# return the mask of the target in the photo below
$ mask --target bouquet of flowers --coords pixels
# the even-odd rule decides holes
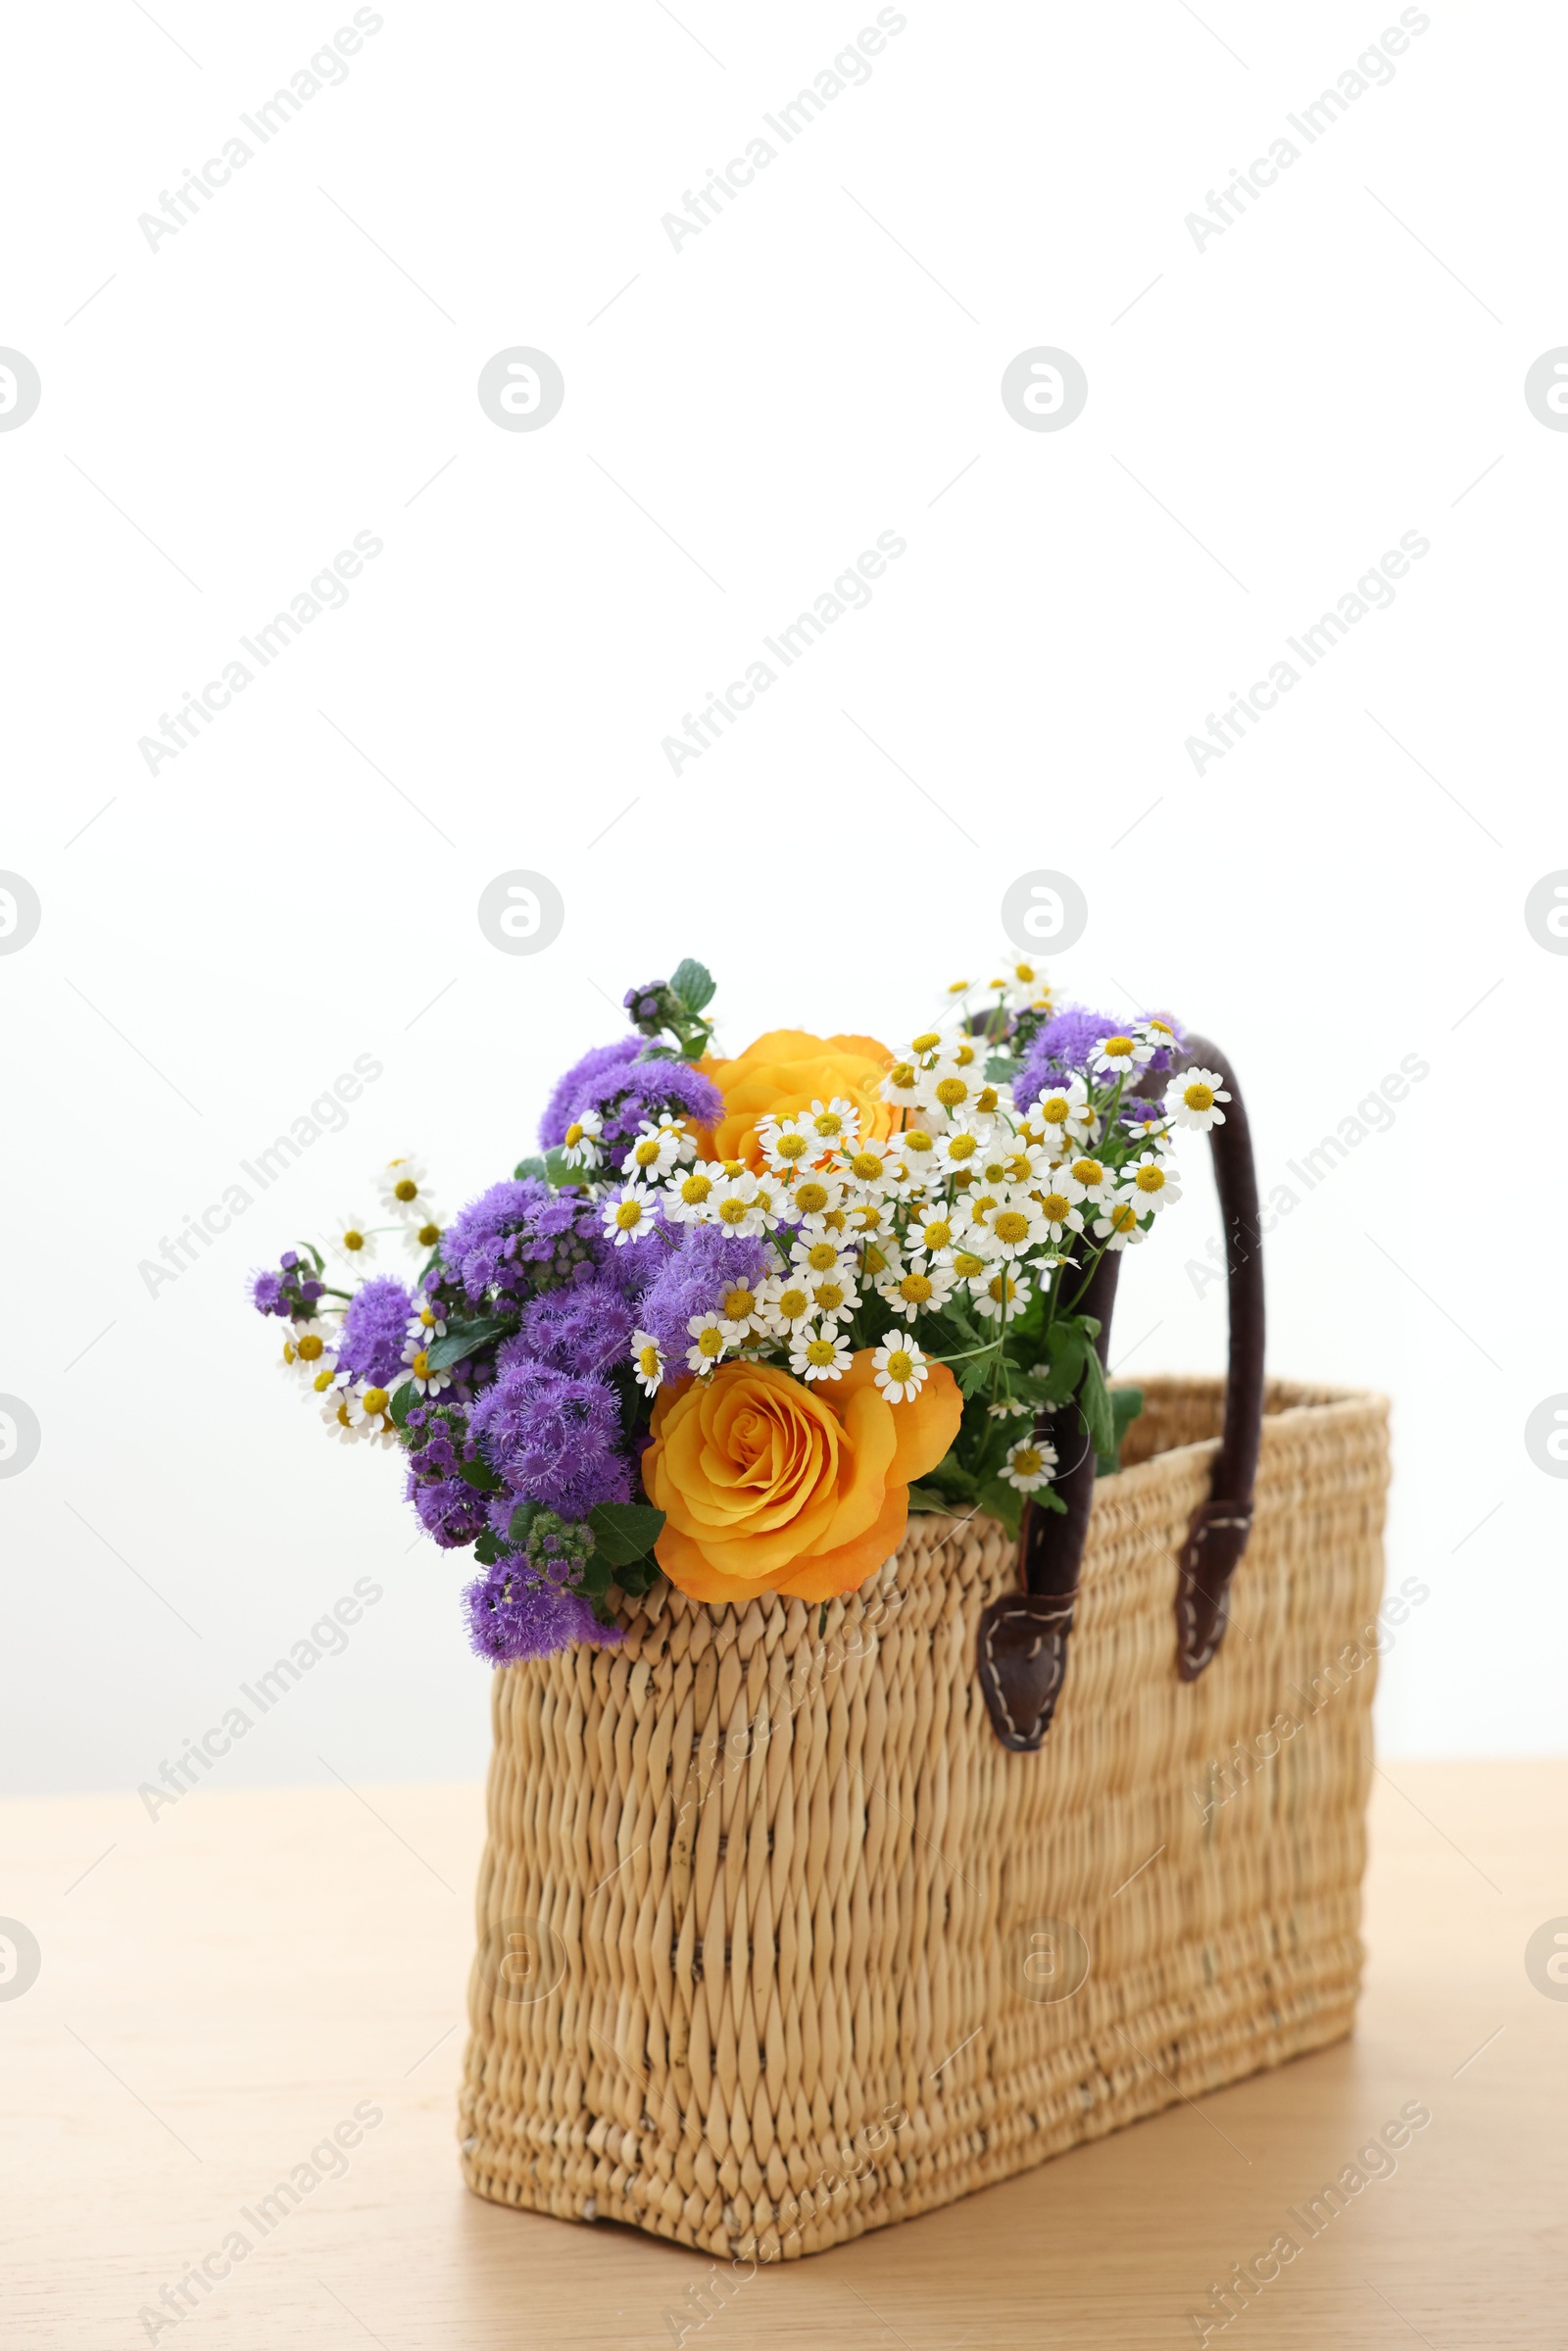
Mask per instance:
[[[713,1053],[712,976],[693,960],[624,998],[632,1033],[586,1054],[558,1083],[541,1122],[541,1151],[443,1223],[418,1159],[393,1159],[379,1184],[391,1228],[347,1219],[329,1246],[356,1283],[344,1289],[315,1242],[252,1279],[256,1309],[288,1322],[283,1363],[339,1440],[399,1448],[407,1458],[408,1497],[437,1545],[470,1549],[481,1572],[464,1593],[473,1647],[499,1664],[619,1636],[612,1601],[647,1594],[662,1576],[699,1601],[742,1603],[763,1590],[821,1602],[860,1585],[899,1547],[910,1510],[992,1513],[1016,1534],[1024,1507],[1061,1508],[1052,1485],[1068,1443],[1112,1469],[1137,1391],[1107,1391],[1082,1297],[1102,1254],[1141,1244],[1179,1193],[1174,1132],[1222,1122],[1227,1096],[1215,1072],[1176,1068],[1181,1030],[1159,1015],[1120,1021],[1056,1002],[1040,973],[1016,961],[982,991],[957,982],[940,1018],[895,1053],[867,1036],[768,1032],[735,1058]],[[410,1283],[367,1267],[384,1231],[402,1232],[420,1266]]]

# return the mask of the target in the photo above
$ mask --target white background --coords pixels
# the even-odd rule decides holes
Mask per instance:
[[[1431,1585],[1383,1671],[1380,1737],[1391,1753],[1531,1752],[1560,1747],[1564,1486],[1526,1455],[1526,1415],[1562,1386],[1563,963],[1525,929],[1526,892],[1567,860],[1559,739],[1564,439],[1526,409],[1525,369],[1567,337],[1559,245],[1564,24],[1544,8],[1448,10],[1233,226],[1199,249],[1183,221],[1397,19],[1369,0],[1301,12],[1147,0],[1109,11],[911,5],[876,64],[678,253],[660,220],[873,19],[845,1],[765,12],[629,0],[576,10],[386,8],[341,87],[325,89],[156,252],[137,223],[347,21],[328,5],[100,5],[18,22],[1,171],[12,236],[0,334],[42,373],[38,413],[0,441],[9,671],[0,858],[42,897],[38,936],[0,963],[6,1147],[0,1386],[39,1415],[39,1457],[0,1487],[7,1785],[135,1788],[366,1574],[386,1597],[220,1767],[229,1782],[474,1775],[488,1746],[487,1671],[467,1654],[455,1601],[466,1565],[416,1538],[393,1459],[332,1446],[272,1370],[278,1333],[246,1306],[246,1270],[371,1198],[370,1171],[397,1150],[427,1152],[449,1210],[513,1166],[559,1068],[618,1030],[621,990],[697,953],[718,972],[724,1043],[784,1022],[906,1038],[946,980],[998,955],[1003,890],[1033,866],[1076,876],[1091,921],[1057,975],[1111,1011],[1161,1003],[1225,1044],[1246,1082],[1267,1187],[1408,1054],[1431,1064],[1396,1117],[1282,1221],[1267,1249],[1275,1370],[1386,1389],[1396,1406],[1389,1572]],[[1194,1288],[1214,1209],[1201,1182],[1123,1277],[1117,1334],[1128,1371],[1220,1366],[1222,1294]],[[660,743],[886,529],[908,542],[876,590],[677,780]],[[1184,743],[1409,530],[1431,553],[1240,746],[1197,775]],[[195,743],[150,775],[136,745],[362,530],[385,552]],[[155,1298],[137,1268],[362,1053],[385,1070],[330,1136]],[[563,936],[537,958],[499,955],[476,926],[479,891],[511,867],[542,869],[565,896]],[[480,367],[509,345],[542,347],[564,370],[565,405],[543,431],[500,431],[475,398]],[[1023,431],[999,398],[1003,367],[1033,345],[1065,347],[1088,371],[1088,408],[1065,431]]]

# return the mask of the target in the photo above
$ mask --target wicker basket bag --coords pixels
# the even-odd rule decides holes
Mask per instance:
[[[1264,1381],[1256,1195],[1240,1091],[1212,1045],[1192,1039],[1193,1056],[1225,1073],[1234,1103],[1212,1140],[1227,1238],[1232,1339],[1229,1380],[1152,1380],[1116,1475],[1096,1479],[1092,1452],[1060,1481],[1067,1515],[1028,1512],[1018,1544],[994,1520],[918,1514],[879,1575],[824,1608],[763,1592],[742,1608],[700,1604],[669,1586],[623,1609],[624,1642],[500,1669],[494,1680],[494,1742],[461,2130],[466,2180],[485,2198],[573,2219],[612,2219],[738,2262],[798,2257],[940,2205],[1158,2109],[1337,2038],[1350,2030],[1362,1955],[1357,1933],[1387,1463],[1387,1406],[1372,1395]],[[1115,1256],[1093,1303],[1107,1331]]]

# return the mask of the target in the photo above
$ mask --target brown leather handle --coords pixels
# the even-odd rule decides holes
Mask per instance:
[[[1249,1120],[1240,1090],[1228,1060],[1207,1039],[1189,1035],[1182,1053],[1185,1067],[1203,1066],[1219,1074],[1231,1099],[1224,1106],[1224,1122],[1210,1129],[1212,1157],[1225,1237],[1230,1323],[1229,1361],[1222,1433],[1208,1498],[1195,1510],[1179,1559],[1176,1603],[1178,1671],[1184,1682],[1197,1679],[1213,1657],[1227,1627],[1230,1583],[1250,1537],[1264,1403],[1265,1316],[1258,1195]]]
[[[1206,1039],[1187,1037],[1180,1065],[1213,1069],[1231,1098],[1210,1140],[1225,1234],[1230,1306],[1230,1348],[1223,1429],[1208,1498],[1195,1510],[1179,1559],[1176,1602],[1178,1673],[1193,1681],[1210,1661],[1227,1628],[1229,1584],[1250,1533],[1263,1403],[1264,1307],[1256,1180],[1247,1114],[1230,1063]],[[980,1619],[976,1656],[981,1687],[998,1739],[1012,1751],[1038,1750],[1053,1718],[1064,1679],[1080,1569],[1094,1496],[1097,1463],[1080,1415],[1074,1414],[1085,1450],[1055,1481],[1064,1513],[1025,1506],[1019,1547],[1021,1589],[987,1604]],[[1097,1349],[1105,1363],[1120,1258],[1107,1252],[1100,1258],[1080,1305],[1102,1324]]]

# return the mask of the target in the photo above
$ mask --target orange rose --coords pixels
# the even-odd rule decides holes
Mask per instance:
[[[836,1096],[849,1101],[859,1112],[859,1132],[881,1138],[895,1132],[898,1110],[881,1098],[880,1084],[894,1056],[875,1039],[848,1034],[825,1039],[805,1032],[782,1030],[765,1033],[736,1058],[704,1060],[698,1065],[715,1084],[723,1101],[725,1113],[711,1134],[711,1155],[761,1166],[761,1152],[756,1135],[756,1120],[768,1113],[807,1110],[813,1100],[826,1103]]]
[[[859,1587],[897,1549],[906,1523],[908,1483],[936,1467],[957,1435],[962,1398],[948,1367],[934,1363],[919,1395],[894,1406],[876,1387],[871,1348],[862,1348],[839,1381],[807,1386],[774,1364],[727,1361],[709,1377],[661,1390],[653,1414],[653,1440],[641,1461],[645,1491],[667,1519],[654,1549],[662,1569],[682,1592],[702,1601],[743,1601],[763,1589],[817,1601]]]

